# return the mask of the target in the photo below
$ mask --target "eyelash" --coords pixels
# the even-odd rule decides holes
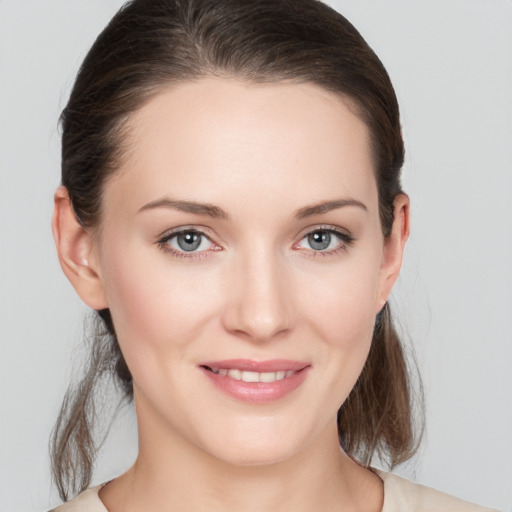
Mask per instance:
[[[308,231],[302,235],[298,243],[300,243],[303,239],[312,234],[318,232],[324,232],[336,236],[339,240],[339,244],[336,248],[329,250],[320,250],[306,249],[305,252],[308,257],[323,257],[334,256],[347,251],[350,246],[356,241],[355,237],[346,232],[341,230],[335,226],[327,225],[320,225]]]
[[[167,233],[157,240],[157,244],[161,250],[176,257],[188,260],[201,259],[207,257],[209,252],[222,250],[219,248],[196,252],[177,251],[167,243],[173,238],[185,233],[196,234],[206,238],[210,243],[214,244],[214,247],[218,247],[205,232],[193,227],[184,227]],[[322,257],[333,256],[345,251],[357,240],[353,236],[345,232],[334,226],[328,225],[323,226],[318,226],[304,233],[294,247],[305,238],[310,235],[317,232],[325,232],[336,236],[339,240],[339,246],[328,251],[319,251],[304,249],[308,257]]]
[[[171,254],[172,256],[189,260],[201,259],[207,257],[210,250],[206,251],[194,252],[179,251],[172,248],[168,243],[173,238],[185,233],[197,234],[205,238],[217,247],[211,239],[205,232],[193,227],[188,227],[186,226],[167,233],[158,239],[157,243],[160,249],[167,253]],[[220,250],[220,248],[212,250],[216,251]]]

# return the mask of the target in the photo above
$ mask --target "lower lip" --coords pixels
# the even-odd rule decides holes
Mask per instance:
[[[272,382],[259,382],[251,383],[221,375],[201,367],[204,374],[212,381],[215,386],[229,396],[245,402],[256,403],[263,403],[272,402],[280,399],[291,393],[301,385],[306,378],[309,367],[303,369],[298,371],[291,376],[283,379]]]

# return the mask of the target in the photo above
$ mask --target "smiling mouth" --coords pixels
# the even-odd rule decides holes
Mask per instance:
[[[248,383],[256,383],[260,382],[265,383],[269,383],[282,380],[291,377],[298,371],[294,370],[283,370],[272,372],[263,372],[247,371],[238,369],[214,368],[207,366],[201,366],[205,369],[215,374],[236,380]]]
[[[312,367],[312,363],[282,359],[278,359],[263,361],[257,361],[249,359],[228,359],[230,360],[204,361],[199,366],[205,376],[221,391],[231,397],[244,402],[254,404],[260,404],[269,403],[284,398],[302,385]]]

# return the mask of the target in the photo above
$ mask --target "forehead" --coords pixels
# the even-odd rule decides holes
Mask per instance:
[[[286,204],[290,198],[295,202],[306,204],[339,196],[364,196],[370,203],[376,196],[368,129],[345,98],[312,84],[277,83],[260,85],[248,84],[233,80],[209,78],[172,86],[158,94],[128,120],[125,142],[126,151],[116,179],[107,185],[106,194],[132,199],[141,205],[167,195],[188,199],[217,203],[227,199],[234,203],[246,204],[261,199],[261,208],[278,198]]]

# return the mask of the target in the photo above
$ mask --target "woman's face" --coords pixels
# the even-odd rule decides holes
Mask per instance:
[[[104,295],[104,307],[110,308],[121,347],[133,377],[142,449],[157,439],[171,439],[222,460],[238,464],[262,464],[287,459],[305,447],[336,437],[336,412],[354,386],[368,355],[375,317],[386,300],[400,263],[401,245],[400,236],[384,241],[379,220],[377,192],[366,126],[340,97],[311,84],[249,85],[229,80],[207,79],[167,89],[144,106],[130,119],[126,141],[128,149],[119,171],[104,188],[101,228],[89,261],[96,268]]]

